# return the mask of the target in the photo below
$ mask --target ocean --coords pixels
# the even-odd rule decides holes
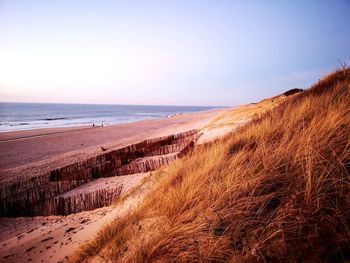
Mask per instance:
[[[61,127],[93,125],[108,125],[126,123],[159,118],[162,118],[176,114],[209,110],[219,107],[193,106],[156,106],[134,105],[107,105],[85,104],[62,104],[40,103],[0,103],[0,132],[36,129],[40,128]]]

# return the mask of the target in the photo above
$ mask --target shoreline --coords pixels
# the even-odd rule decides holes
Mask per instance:
[[[219,110],[223,110],[232,107],[224,106],[221,107],[217,106],[174,106],[177,107],[204,107],[203,109],[195,110],[187,110],[176,112],[170,112],[166,115],[161,113],[159,116],[151,116],[143,117],[136,119],[130,118],[126,120],[112,121],[107,121],[109,120],[102,121],[90,119],[86,119],[86,122],[80,123],[79,122],[73,123],[69,122],[65,123],[47,123],[39,125],[34,125],[30,123],[24,123],[28,125],[14,125],[15,128],[11,128],[13,125],[8,126],[8,129],[0,130],[0,137],[4,134],[12,133],[33,131],[37,130],[41,130],[64,129],[78,129],[82,127],[92,127],[94,123],[97,127],[101,127],[101,125],[108,126],[119,125],[145,121],[160,119],[164,119],[184,114],[198,113]],[[75,118],[65,117],[59,117],[58,119],[72,120]],[[114,105],[117,106],[149,106],[147,105]],[[107,115],[105,116],[98,116],[98,118],[111,116]],[[46,120],[56,120],[56,118],[50,118]],[[40,119],[36,120],[30,120],[35,121],[45,120],[47,119]],[[171,106],[164,105],[166,107],[173,107]],[[127,116],[131,117],[134,115],[129,115]],[[115,116],[119,115],[116,112]],[[76,105],[75,103],[71,105]],[[163,107],[163,105],[161,105],[159,106]],[[157,105],[154,106],[157,107]]]
[[[169,118],[164,118],[100,127],[94,127],[54,128],[41,129],[3,133],[0,133],[0,158],[2,161],[0,165],[0,175],[5,171],[9,169],[24,168],[24,166],[33,165],[37,163],[42,167],[42,162],[49,163],[68,163],[71,159],[80,160],[101,151],[101,146],[109,149],[127,144],[131,144],[145,139],[173,134],[193,129],[202,128],[218,116],[230,110],[230,108],[191,113],[186,113]]]
[[[86,130],[93,129],[111,127],[147,122],[151,121],[164,120],[180,116],[192,114],[197,114],[228,110],[233,107],[221,107],[219,108],[214,108],[200,111],[180,113],[175,113],[164,117],[147,119],[128,122],[119,123],[113,124],[106,124],[102,126],[98,124],[94,126],[92,122],[91,125],[74,125],[70,126],[50,127],[35,128],[29,129],[18,130],[4,131],[0,131],[0,143],[8,141],[24,139],[36,137],[45,136],[74,131]]]

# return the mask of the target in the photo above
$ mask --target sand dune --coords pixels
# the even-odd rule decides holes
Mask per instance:
[[[264,112],[272,107],[273,103],[262,103],[247,105],[231,109],[223,109],[197,113],[177,115],[170,118],[98,128],[49,129],[0,134],[0,157],[2,161],[0,165],[0,181],[2,185],[11,180],[17,180],[40,173],[46,173],[53,169],[69,164],[83,161],[92,156],[100,155],[102,151],[115,149],[144,140],[183,132],[194,129],[199,129],[201,136],[198,142],[200,144],[207,142],[224,135],[243,125],[256,114]],[[63,194],[63,196],[77,195],[100,189],[121,186],[122,190],[120,197],[123,201],[111,206],[99,208],[92,211],[86,211],[66,216],[46,216],[11,218],[0,218],[0,225],[3,230],[0,234],[0,259],[5,262],[69,262],[69,257],[85,242],[93,237],[109,222],[129,212],[136,207],[151,188],[156,177],[150,177],[148,172],[129,175],[102,178],[92,181]]]

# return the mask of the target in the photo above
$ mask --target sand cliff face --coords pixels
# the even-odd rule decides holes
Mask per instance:
[[[112,177],[151,171],[169,163],[184,154],[193,147],[199,136],[197,129],[178,134],[147,140],[118,149],[103,149],[102,153],[83,161],[51,170],[47,173],[28,178],[22,174],[22,180],[13,180],[1,185],[0,202],[0,216],[26,216],[49,215],[65,215],[82,211],[89,210],[108,205],[118,198],[122,190],[122,185],[106,180],[103,186],[96,189],[90,185],[100,178]],[[77,187],[80,191],[74,191]],[[89,187],[84,187],[89,183]]]

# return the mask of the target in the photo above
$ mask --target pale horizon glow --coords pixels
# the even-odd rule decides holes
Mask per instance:
[[[56,1],[36,1],[0,0],[0,102],[13,102],[113,104],[228,106],[252,102],[276,95],[292,88],[306,88],[323,75],[339,67],[341,62],[350,62],[350,24],[347,20],[350,7],[349,1],[293,1],[273,4],[269,1],[244,1],[240,2],[222,1],[125,1]]]

